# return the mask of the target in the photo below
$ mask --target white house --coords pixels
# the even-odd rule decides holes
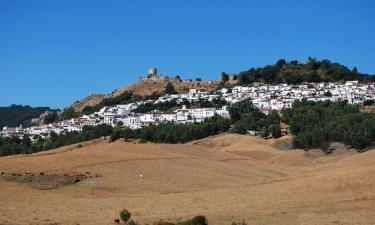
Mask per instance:
[[[116,122],[116,114],[108,112],[104,113],[104,123],[112,126],[115,126]]]

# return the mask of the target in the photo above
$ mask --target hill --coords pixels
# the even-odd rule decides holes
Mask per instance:
[[[350,80],[357,80],[363,82],[375,82],[375,76],[358,72],[357,68],[350,69],[339,63],[334,63],[326,59],[320,61],[314,58],[309,57],[305,63],[301,63],[296,60],[293,60],[289,62],[283,59],[278,60],[275,64],[257,68],[250,68],[249,70],[239,73],[237,79],[240,85],[248,85],[254,82],[259,82],[275,84],[281,83],[296,84],[304,82],[344,82]]]
[[[0,107],[0,128],[5,127],[3,126],[15,127],[21,125],[25,127],[30,125],[33,118],[37,118],[38,117],[47,111],[55,111],[47,107],[34,107],[36,108],[26,105],[25,106],[19,105],[12,105],[8,107]]]
[[[224,134],[184,144],[140,144],[133,142],[118,141],[110,143],[101,139],[85,143],[79,149],[75,145],[35,154],[6,157],[0,158],[0,168],[3,175],[0,179],[0,224],[59,224],[63,225],[74,224],[114,224],[113,219],[118,217],[118,211],[123,208],[129,209],[135,219],[143,224],[162,220],[171,221],[190,218],[199,214],[206,215],[210,224],[227,225],[234,221],[246,220],[250,224],[291,224],[312,224],[372,224],[375,219],[373,208],[375,201],[375,150],[360,154],[353,152],[338,156],[330,156],[323,159],[315,159],[305,156],[304,151],[281,151],[274,148],[274,140],[268,141],[259,138],[230,134]],[[70,178],[75,174],[81,175],[78,181],[72,185],[60,177]],[[8,179],[13,174],[19,178]],[[57,182],[61,185],[56,185],[48,186]]]
[[[133,93],[133,95],[142,97],[151,95],[157,93],[163,93],[168,83],[172,84],[174,88],[177,92],[186,92],[190,89],[197,89],[212,90],[217,88],[220,82],[218,81],[208,81],[186,80],[181,80],[177,78],[169,78],[165,76],[159,76],[157,77],[149,78],[145,78],[141,79],[135,83],[124,86],[119,88],[115,90],[111,93],[105,95],[101,95],[95,94],[87,97],[82,100],[75,102],[72,106],[76,112],[81,112],[88,106],[92,107],[96,105],[100,104],[100,102],[107,98],[113,98],[118,96],[122,94],[126,91]]]
[[[350,69],[344,65],[332,62],[326,59],[322,60],[318,60],[314,58],[309,57],[307,61],[302,63],[294,60],[288,62],[283,59],[278,60],[275,64],[266,65],[258,68],[251,68],[238,74],[228,74],[222,73],[220,79],[208,81],[194,80],[182,80],[177,76],[172,78],[167,76],[161,76],[141,77],[136,83],[127,85],[119,88],[108,94],[102,95],[94,94],[76,102],[72,105],[76,112],[82,112],[85,107],[97,105],[106,98],[112,98],[120,95],[127,91],[132,92],[134,95],[143,97],[151,95],[155,93],[163,93],[167,84],[171,83],[177,92],[185,92],[192,88],[194,89],[213,90],[223,86],[226,81],[228,86],[236,84],[246,86],[261,82],[262,83],[276,84],[280,83],[297,84],[305,82],[344,82],[350,80],[357,80],[363,82],[375,82],[375,76],[368,74],[358,72],[356,67]]]

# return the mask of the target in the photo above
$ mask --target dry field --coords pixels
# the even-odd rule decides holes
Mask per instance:
[[[143,223],[152,223],[161,219],[172,222],[201,214],[206,215],[211,225],[230,225],[232,221],[246,220],[249,225],[258,224],[312,225],[321,224],[375,224],[375,150],[360,154],[350,151],[340,155],[316,158],[307,157],[304,151],[290,151],[278,150],[272,146],[280,146],[273,140],[266,141],[258,138],[227,134],[184,144],[175,145],[163,144],[142,144],[120,141],[109,143],[103,140],[84,144],[82,148],[68,147],[31,155],[6,157],[0,158],[0,172],[4,172],[0,179],[0,225],[34,224],[89,225],[93,224],[104,225],[114,224],[113,220],[118,217],[118,211],[123,208],[129,209],[137,221]],[[42,188],[38,182],[50,182],[44,175],[59,176],[52,181],[60,180],[65,176],[70,178],[66,185],[58,185],[54,188]],[[16,179],[7,179],[12,174],[16,176],[27,172],[35,174],[34,178]],[[96,174],[78,182],[70,179],[76,175]]]

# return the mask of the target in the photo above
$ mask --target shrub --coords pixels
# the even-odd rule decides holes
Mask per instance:
[[[127,210],[126,209],[122,209],[119,214],[120,214],[120,218],[122,219],[124,223],[127,223],[131,217],[131,213]]]
[[[199,215],[201,216],[197,216],[192,219],[193,225],[208,225],[207,220],[205,216]]]
[[[237,222],[239,223],[233,222],[232,225],[246,225],[248,224],[244,221],[240,222]]]

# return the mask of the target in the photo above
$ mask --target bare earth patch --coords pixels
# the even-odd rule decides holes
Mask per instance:
[[[43,173],[45,172],[37,173],[6,173],[2,172],[1,175],[3,179],[10,182],[25,183],[31,186],[42,190],[53,189],[76,183],[83,181],[87,179],[101,177],[97,174],[92,174],[89,172],[75,174],[73,173],[56,174],[50,173]]]

